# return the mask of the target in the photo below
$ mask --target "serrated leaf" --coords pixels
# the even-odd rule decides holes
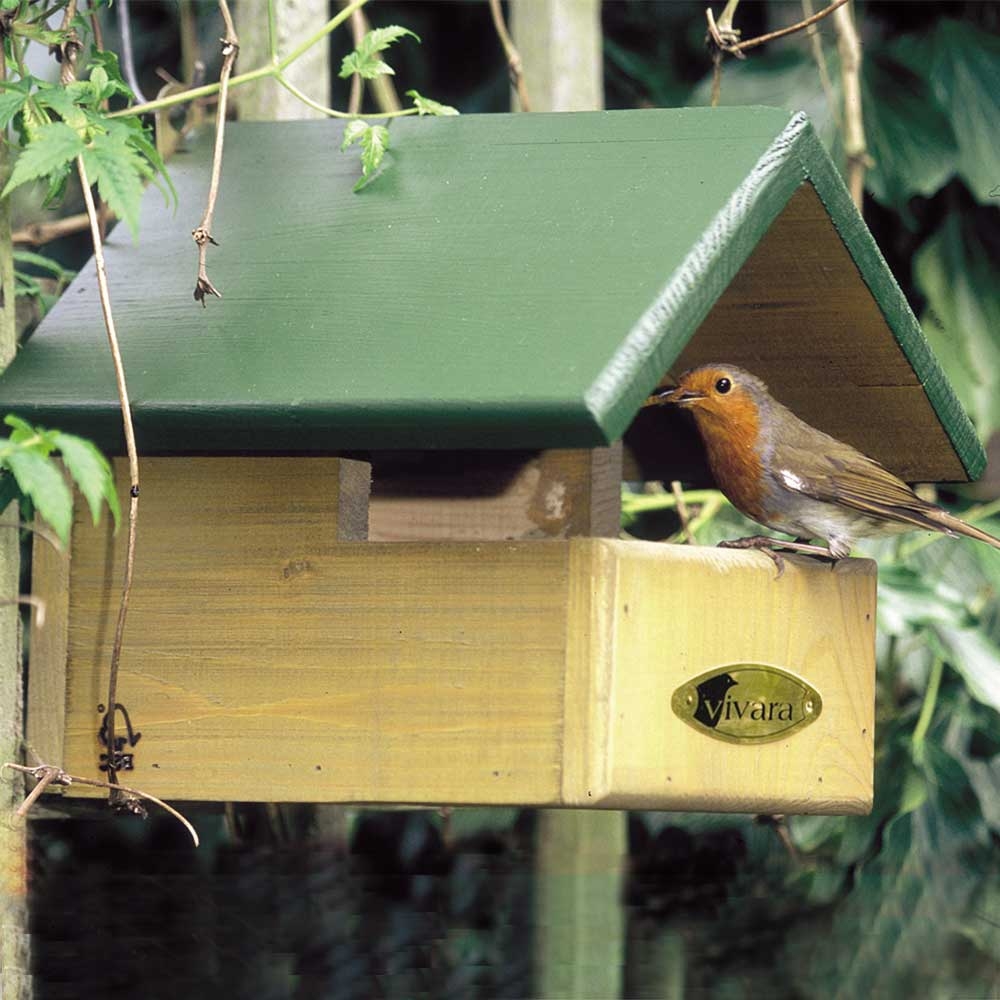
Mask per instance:
[[[365,79],[372,79],[380,75],[394,74],[393,69],[376,55],[404,36],[409,36],[419,41],[419,37],[408,29],[398,26],[371,29],[361,40],[353,52],[344,57],[339,75],[344,79],[356,74]]]
[[[21,492],[30,498],[38,512],[51,527],[65,545],[68,541],[72,517],[72,496],[59,468],[53,461],[37,451],[27,449],[11,451],[3,460],[13,475]]]
[[[155,146],[148,138],[145,127],[138,119],[127,118],[121,121],[129,130],[127,143],[134,148],[147,160],[154,171],[153,182],[157,183],[157,179],[161,176],[166,184],[175,205],[179,202],[179,197],[163,160]],[[165,200],[169,203],[167,192],[158,183],[157,185],[164,194]]]
[[[143,189],[142,180],[150,172],[138,152],[119,137],[108,135],[96,135],[92,143],[82,155],[90,182],[97,184],[102,198],[120,219],[124,220],[135,239],[138,233],[138,212]]]
[[[54,441],[56,449],[60,452],[67,470],[87,502],[95,525],[99,522],[102,502],[106,502],[113,517],[117,529],[120,519],[120,507],[111,465],[92,442],[74,435],[57,432]]]
[[[57,174],[65,169],[85,148],[84,142],[76,131],[63,122],[52,122],[40,126],[35,132],[30,142],[17,159],[11,176],[0,197],[5,197],[22,184],[35,179]]]
[[[352,119],[345,126],[342,143],[340,148],[343,152],[360,139],[369,127],[367,122],[359,119]]]
[[[458,110],[451,106],[445,105],[431,99],[425,97],[415,90],[411,89],[406,92],[407,96],[411,97],[419,115],[448,116],[459,115]]]
[[[120,68],[119,60],[117,54],[111,50],[97,50],[92,53],[91,58],[91,64],[99,66],[104,70],[110,80],[128,89]]]
[[[28,98],[27,93],[17,89],[11,88],[0,91],[0,129],[5,129],[8,125],[21,110]]]
[[[356,52],[350,54],[344,58],[340,72],[340,78],[348,78],[355,74],[364,79],[373,79],[381,75],[394,75],[395,71],[383,60],[371,55],[364,55]]]
[[[389,145],[389,133],[387,127],[380,125],[372,125],[367,127],[364,133],[360,136],[361,152],[362,177],[354,186],[353,190],[356,192],[371,180],[380,166]]]
[[[101,66],[97,66],[92,71],[89,78],[89,82],[93,90],[95,102],[99,102],[104,98],[106,89],[109,85],[109,79],[106,71]]]
[[[914,275],[917,286],[928,302],[921,321],[925,334],[941,363],[962,404],[970,414],[981,437],[987,438],[1000,427],[1000,268],[972,226],[964,224],[958,212],[950,212],[939,230],[919,248],[914,259]]]

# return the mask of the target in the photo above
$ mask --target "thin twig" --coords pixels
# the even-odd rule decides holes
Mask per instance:
[[[728,43],[721,34],[709,7],[706,11],[706,17],[709,27],[709,34],[716,46],[725,52],[736,55],[750,49],[804,29],[826,17],[848,2],[848,0],[835,0],[830,5],[817,13],[795,24],[743,41],[732,43]]]
[[[522,60],[504,21],[500,0],[489,0],[489,5],[495,29],[507,59],[510,81],[517,94],[520,110],[526,112],[531,110],[530,100],[524,78]]]
[[[838,130],[842,130],[842,119],[837,105],[832,83],[819,29],[812,23],[806,30],[806,34],[809,39],[811,49],[817,68],[822,88]],[[807,19],[812,16],[814,12],[811,0],[800,0],[803,13]]]
[[[40,222],[32,223],[13,233],[12,239],[15,244],[24,244],[37,246],[65,236],[77,233],[89,228],[89,217],[85,212],[49,222]],[[109,220],[114,219],[114,215],[109,209],[106,216]]]
[[[6,527],[21,530],[26,530],[39,535],[42,539],[46,541],[58,552],[62,553],[64,550],[61,542],[56,535],[55,535],[36,521],[31,522],[27,522],[20,520],[14,521],[0,521],[0,527]]]
[[[349,18],[353,11],[365,5],[371,0],[354,0],[351,4],[298,45],[275,65],[271,62],[252,70],[230,78],[229,85],[234,87],[275,76],[297,60],[305,52]],[[138,104],[110,113],[108,118],[130,117],[164,109],[202,98],[210,97],[220,92],[221,82],[194,87],[184,93],[167,96],[142,104]],[[383,112],[379,117],[390,117],[395,116]]]
[[[82,48],[79,38],[72,23],[76,16],[77,10],[77,0],[69,0],[64,10],[62,21],[58,30],[63,34],[63,41],[58,45],[54,47],[60,62],[60,84],[65,86],[75,81],[76,77],[76,66],[78,55]]]
[[[351,78],[347,112],[352,115],[360,114],[362,104],[364,81],[360,74],[354,73]],[[352,13],[350,21],[353,46],[357,49],[366,33],[366,21],[362,10],[358,9]]]
[[[30,595],[20,595],[13,599],[0,599],[0,606],[9,606],[15,604],[20,604],[32,606],[35,610],[35,622],[39,628],[44,627],[46,616],[46,605],[43,599]]]
[[[845,6],[836,11],[834,18],[841,69],[841,75],[844,103],[844,146],[847,159],[848,187],[856,207],[861,212],[863,205],[865,171],[869,163],[863,119],[861,88],[861,67],[862,59],[861,44],[850,8]]]
[[[220,74],[219,102],[217,111],[215,144],[209,193],[206,207],[201,224],[191,233],[198,248],[198,274],[193,297],[205,307],[205,297],[209,294],[222,298],[221,294],[208,278],[206,261],[208,245],[218,245],[211,234],[211,226],[218,194],[224,143],[224,134],[227,110],[229,80],[239,49],[239,42],[228,6],[227,0],[219,0],[220,11],[225,22],[226,34],[222,41],[223,62]]]
[[[129,466],[130,488],[129,520],[123,584],[111,655],[107,703],[111,708],[107,725],[109,776],[113,785],[117,783],[116,770],[115,713],[117,682],[125,624],[132,584],[134,569],[139,490],[139,464],[130,403],[123,364],[112,310],[98,217],[84,163],[82,157],[77,157],[77,166],[91,227],[100,301],[113,362],[122,417]]]
[[[146,99],[140,86],[135,67],[134,52],[131,27],[131,18],[129,4],[130,0],[119,0],[118,9],[122,48],[122,62],[125,79],[139,103],[145,103]]]
[[[671,491],[675,499],[677,512],[681,525],[681,529],[688,544],[693,545],[697,543],[691,528],[690,522],[691,518],[683,492],[681,483],[676,479],[671,482]]]
[[[829,6],[809,17],[790,26],[738,43],[732,47],[732,52],[741,52],[758,46],[796,32],[808,27],[829,15],[849,1],[847,0],[835,0]]]
[[[196,848],[200,843],[197,832],[191,823],[179,811],[152,794],[126,786],[69,774],[62,769],[53,765],[43,764],[31,767],[7,762],[2,765],[1,770],[7,768],[29,775],[37,779],[39,783],[17,811],[17,816],[24,816],[47,786],[53,784],[68,786],[74,784],[108,789],[154,803],[171,815],[185,826]]]

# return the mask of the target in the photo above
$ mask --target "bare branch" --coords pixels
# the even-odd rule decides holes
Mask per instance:
[[[675,479],[671,483],[671,491],[676,502],[676,508],[681,525],[681,529],[687,543],[693,545],[698,544],[692,530],[690,513],[684,496],[681,483]]]
[[[197,832],[191,823],[177,810],[152,794],[123,785],[68,774],[63,769],[53,765],[43,764],[32,767],[6,762],[0,769],[10,769],[34,777],[39,783],[26,798],[17,811],[18,816],[25,816],[37,799],[51,783],[66,786],[76,784],[108,789],[121,795],[152,802],[173,816],[185,826],[196,848],[200,843]],[[144,815],[144,810],[138,810],[125,798],[125,809]]]
[[[15,604],[22,604],[30,606],[35,609],[35,622],[39,628],[44,627],[46,615],[46,605],[43,599],[30,595],[20,595],[14,599],[0,599],[0,606],[9,606]]]
[[[206,261],[208,245],[218,245],[211,234],[211,226],[218,194],[224,143],[224,134],[228,101],[228,89],[231,72],[239,50],[239,43],[228,5],[227,0],[219,0],[220,9],[225,23],[226,33],[222,41],[223,62],[220,74],[219,102],[217,111],[215,144],[209,193],[205,212],[199,226],[191,232],[199,251],[198,273],[194,295],[195,300],[201,302],[204,308],[206,295],[222,296],[208,278]]]
[[[89,217],[85,212],[49,222],[38,222],[32,223],[13,233],[12,239],[15,244],[24,244],[38,246],[56,239],[85,230],[89,227]],[[107,216],[109,220],[115,217],[109,209]]]
[[[136,533],[139,492],[139,464],[130,404],[125,375],[111,304],[99,220],[82,156],[77,158],[77,166],[89,218],[94,249],[100,301],[113,362],[122,417],[129,466],[130,482],[129,520],[123,584],[111,656],[108,687],[108,705],[116,705],[117,680],[126,619],[134,571]],[[114,767],[115,729],[115,713],[112,712],[108,723],[109,775],[112,784],[118,783]]]
[[[713,48],[713,62],[718,68],[722,53],[727,53],[742,59],[745,51],[810,27],[846,4],[849,0],[836,0],[822,10],[792,25],[743,41],[739,41],[739,32],[732,27],[731,17],[735,7],[731,0],[717,24],[710,8],[706,8],[706,19],[708,27],[708,38]],[[717,84],[713,78],[713,95],[716,96]],[[729,21],[725,20],[729,13]]]
[[[844,98],[844,146],[847,159],[848,186],[855,205],[861,211],[863,204],[865,171],[869,163],[863,119],[861,88],[861,68],[862,58],[861,45],[850,9],[846,6],[837,10],[834,16],[834,23],[837,34],[838,51],[840,56],[842,85]]]
[[[503,48],[507,60],[511,84],[517,93],[520,110],[526,112],[531,110],[530,101],[523,75],[523,69],[520,55],[506,26],[499,0],[489,0],[489,6],[496,32]]]

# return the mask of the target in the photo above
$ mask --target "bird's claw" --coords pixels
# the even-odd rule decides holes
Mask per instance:
[[[780,579],[784,573],[785,563],[783,556],[775,550],[775,545],[780,545],[780,541],[766,536],[759,535],[736,539],[720,541],[716,547],[738,549],[753,549],[759,551],[773,561],[777,570],[775,580]]]

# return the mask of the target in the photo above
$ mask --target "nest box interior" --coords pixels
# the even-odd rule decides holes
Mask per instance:
[[[804,117],[762,107],[394,120],[382,172],[356,195],[357,153],[339,154],[342,126],[331,122],[232,125],[228,134],[208,272],[225,297],[203,309],[192,300],[196,253],[189,239],[207,192],[211,135],[196,137],[169,164],[180,205],[146,192],[137,246],[119,226],[108,240],[107,261],[143,467],[140,543],[119,691],[143,737],[131,782],[157,795],[181,798],[624,806],[787,812],[862,812],[872,801],[875,567],[861,560],[828,566],[794,558],[780,581],[764,555],[616,541],[623,451],[627,478],[699,478],[699,447],[685,424],[639,405],[666,373],[712,359],[746,366],[805,419],[864,450],[908,480],[965,480],[981,471],[984,453],[838,175]],[[69,558],[37,546],[33,584],[53,611],[33,637],[27,721],[31,743],[69,769],[96,774],[100,709],[124,541],[77,512]],[[0,410],[94,439],[113,455],[123,454],[121,420],[91,264],[85,267],[0,381]],[[716,683],[745,685],[732,698],[735,714],[805,712],[792,728],[726,742],[680,716]],[[772,700],[750,692],[752,671],[771,672]]]

